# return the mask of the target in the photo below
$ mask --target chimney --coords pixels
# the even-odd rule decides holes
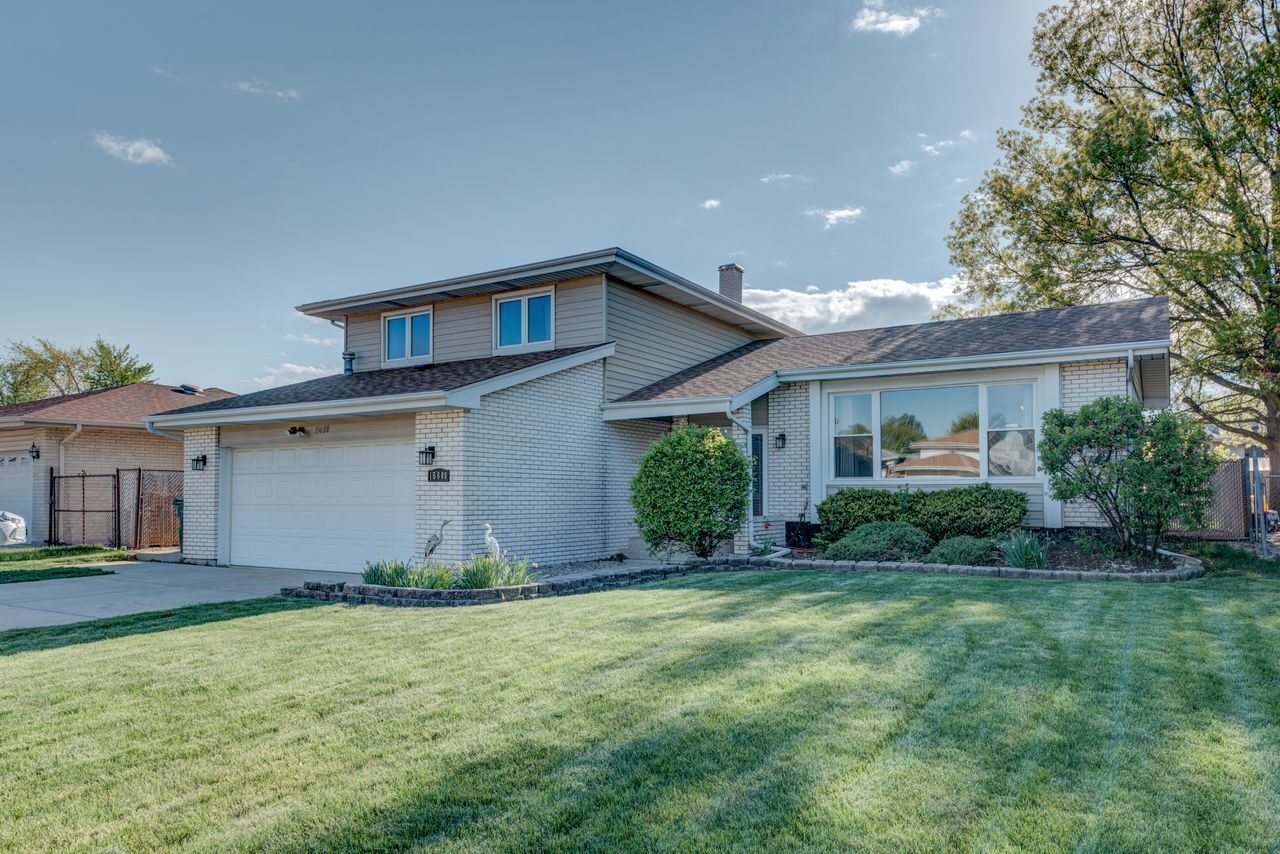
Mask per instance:
[[[719,266],[719,291],[721,295],[736,302],[742,303],[742,289],[744,268],[735,263],[731,263]]]

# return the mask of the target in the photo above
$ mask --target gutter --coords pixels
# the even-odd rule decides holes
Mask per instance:
[[[144,423],[148,432],[159,437],[181,441],[184,441],[184,434],[157,429],[150,419],[146,419]]]

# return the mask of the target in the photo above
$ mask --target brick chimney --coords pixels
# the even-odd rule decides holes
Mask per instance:
[[[719,291],[721,295],[736,302],[741,303],[744,268],[735,263],[731,263],[719,266]]]

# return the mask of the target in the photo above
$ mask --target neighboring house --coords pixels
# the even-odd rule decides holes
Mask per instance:
[[[1041,413],[1052,406],[1076,407],[1101,395],[1131,394],[1154,406],[1167,401],[1169,327],[1165,300],[1144,300],[809,337],[741,304],[742,267],[722,266],[717,294],[622,250],[612,249],[508,269],[302,305],[298,311],[345,328],[344,374],[180,409],[149,418],[152,428],[185,436],[186,558],[194,562],[357,570],[366,559],[414,557],[447,520],[435,558],[461,559],[484,550],[482,524],[489,522],[504,549],[546,563],[641,552],[629,504],[629,482],[644,451],[675,424],[693,422],[723,428],[755,457],[752,521],[732,544],[739,553],[786,519],[815,519],[814,504],[843,486],[939,488],[983,480],[1027,492],[1028,525],[1095,524],[1087,508],[1051,502],[1034,454]]]
[[[232,395],[220,389],[198,390],[188,387],[181,389],[149,383],[133,384],[0,407],[0,509],[23,516],[28,522],[28,542],[38,545],[47,541],[50,534],[50,493],[54,475],[114,475],[118,469],[182,470],[184,459],[181,442],[148,433],[143,418],[192,399],[219,400]],[[64,539],[101,541],[114,530],[114,521],[109,525],[104,514],[120,506],[114,487],[98,489],[98,481],[85,482],[84,496],[74,496],[78,508],[90,511],[77,517],[76,531]]]

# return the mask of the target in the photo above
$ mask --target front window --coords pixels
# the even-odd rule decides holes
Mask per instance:
[[[980,463],[978,397],[978,386],[964,386],[881,392],[881,473],[886,478],[937,477],[975,477],[979,475]]]
[[[989,386],[987,392],[988,475],[993,477],[1004,476],[1033,476],[1036,469],[1034,417],[1033,401],[1035,389],[1031,383]]]
[[[536,293],[495,300],[495,350],[508,351],[550,349],[553,343],[554,312],[553,293],[544,291]]]
[[[431,354],[432,330],[432,314],[430,310],[390,315],[384,318],[384,362],[389,362],[430,359]]]
[[[873,473],[872,462],[873,447],[871,394],[837,395],[833,400],[835,415],[834,445],[835,455],[835,477],[842,478],[871,477]]]

